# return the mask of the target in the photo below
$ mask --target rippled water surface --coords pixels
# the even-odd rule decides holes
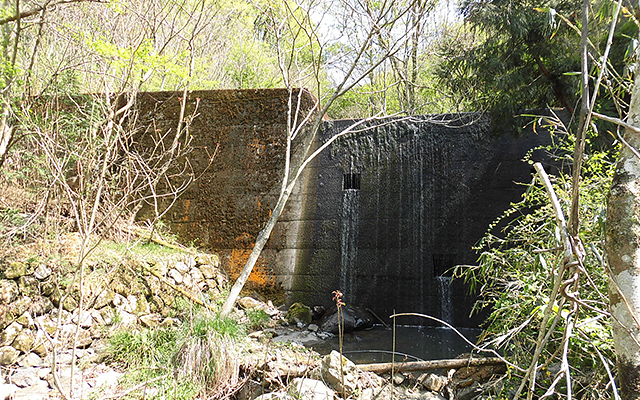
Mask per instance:
[[[396,327],[395,349],[396,353],[395,361],[416,361],[454,358],[458,355],[471,350],[471,346],[452,330],[447,328],[419,327],[403,327]],[[393,331],[382,327],[375,327],[374,329],[346,334],[344,338],[343,351],[344,355],[356,363],[390,362],[393,348]],[[310,346],[321,354],[327,354],[332,350],[339,348],[338,336],[322,343]],[[463,328],[458,330],[468,339],[474,343],[481,330],[475,329]]]

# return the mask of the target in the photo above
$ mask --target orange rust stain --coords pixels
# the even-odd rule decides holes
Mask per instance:
[[[248,279],[248,283],[261,287],[272,286],[275,282],[274,278],[268,268],[264,259],[259,258],[254,267]],[[251,253],[252,249],[232,249],[230,256],[228,268],[230,277],[234,280],[239,276],[247,261]]]
[[[248,143],[248,147],[250,148],[252,152],[254,152],[256,156],[259,156],[261,152],[262,153],[265,146],[265,145],[261,143],[259,139],[255,138]]]
[[[184,216],[182,219],[183,222],[188,222],[189,216],[189,212],[190,204],[191,200],[187,199],[185,199],[183,203],[184,205],[185,210],[184,212]]]

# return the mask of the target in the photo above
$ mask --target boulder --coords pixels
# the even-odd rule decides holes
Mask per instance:
[[[204,264],[199,266],[199,269],[204,278],[209,279],[215,279],[218,274],[218,272],[215,267],[209,264]]]
[[[38,316],[43,315],[51,311],[54,307],[52,301],[48,297],[40,296],[32,296],[32,302],[27,311],[34,316]]]
[[[296,378],[292,381],[292,385],[297,395],[296,398],[307,400],[332,400],[336,397],[336,393],[321,381],[308,378]]]
[[[140,321],[143,326],[149,328],[154,328],[158,326],[162,320],[162,316],[159,314],[155,313],[153,314],[149,314],[140,316]]]
[[[29,275],[29,266],[25,263],[16,261],[9,263],[4,272],[5,278],[10,279],[15,279],[25,275]]]
[[[17,390],[14,395],[13,400],[40,400],[50,398],[49,394],[50,392],[49,385],[46,381],[40,380],[34,385]]]
[[[175,269],[182,273],[186,273],[188,272],[190,268],[185,262],[180,261],[176,263],[175,262],[174,267]],[[195,266],[195,261],[194,264]]]
[[[30,313],[28,311],[19,316],[16,320],[16,322],[20,324],[24,327],[26,327],[30,329],[34,329],[35,327],[35,323]]]
[[[353,362],[342,356],[338,352],[334,350],[329,355],[325,356],[321,364],[321,376],[335,391],[346,396],[351,396],[357,388],[358,384],[357,367]]]
[[[44,366],[44,364],[42,358],[38,355],[32,352],[24,355],[20,357],[17,361],[19,366],[22,367],[26,368],[31,367],[40,367]]]
[[[40,283],[37,279],[32,276],[25,275],[19,277],[17,281],[18,287],[22,295],[31,297],[40,294]]]
[[[339,317],[337,308],[335,306],[327,312],[321,321],[320,327],[323,331],[335,334],[339,333],[338,326],[341,318],[343,322],[343,333],[371,328],[373,326],[374,320],[373,316],[367,311],[359,307],[345,305],[341,307],[340,318]]]
[[[176,284],[180,284],[183,282],[183,278],[181,273],[176,269],[171,269],[168,273],[168,277],[172,279]]]
[[[0,334],[0,346],[7,346],[11,344],[15,339],[19,332],[23,329],[22,325],[18,324],[17,322],[13,322],[3,330]]]
[[[286,315],[286,320],[291,324],[302,324],[307,325],[311,323],[312,317],[312,313],[311,308],[301,303],[293,303],[289,308]]]
[[[104,290],[99,291],[96,296],[93,304],[93,308],[98,309],[105,307],[113,302],[114,298],[114,292],[110,290],[106,289],[102,289]]]
[[[14,348],[10,346],[2,346],[0,349],[0,365],[6,366],[14,363],[18,358],[20,352]]]
[[[10,379],[12,383],[22,388],[31,386],[39,383],[40,379],[37,374],[35,369],[31,368],[18,368],[15,372]]]
[[[30,298],[26,296],[22,296],[13,302],[9,306],[9,312],[16,318],[22,315],[27,312],[32,302]]]
[[[446,377],[441,376],[431,373],[425,373],[418,378],[418,382],[426,389],[435,392],[440,392],[444,387],[447,384],[448,380]]]
[[[48,277],[52,275],[52,269],[45,264],[39,264],[34,271],[33,275],[36,279],[40,280],[44,280],[48,278]]]
[[[48,297],[53,295],[58,289],[53,279],[49,279],[41,283],[41,289],[40,287],[41,293],[42,295]]]
[[[27,353],[31,351],[35,342],[35,335],[31,330],[27,329],[23,329],[17,335],[12,343],[12,347],[22,352]]]
[[[18,286],[15,281],[10,280],[6,280],[2,279],[4,280],[0,280],[0,304],[10,304],[18,298],[19,292]]]

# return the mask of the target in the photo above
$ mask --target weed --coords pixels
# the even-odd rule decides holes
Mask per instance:
[[[239,383],[239,365],[238,361],[241,349],[240,341],[246,334],[244,327],[234,320],[207,313],[201,309],[196,313],[178,327],[149,329],[139,331],[125,330],[114,333],[109,340],[107,355],[107,361],[125,369],[127,373],[122,383],[126,385],[134,385],[143,382],[151,382],[149,385],[157,389],[156,397],[174,400],[194,398],[199,392],[221,390]]]
[[[250,322],[250,329],[256,329],[256,330],[265,328],[271,320],[270,316],[263,310],[258,308],[251,308],[246,310],[246,315]]]

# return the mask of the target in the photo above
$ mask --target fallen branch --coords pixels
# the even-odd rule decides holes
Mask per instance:
[[[494,365],[505,365],[504,361],[496,357],[487,357],[489,358],[453,359],[449,359],[426,361],[413,362],[395,363],[385,363],[367,364],[357,365],[362,370],[372,372],[379,374],[389,373],[392,369],[399,372],[406,371],[425,371],[439,369],[456,369],[471,366]]]

